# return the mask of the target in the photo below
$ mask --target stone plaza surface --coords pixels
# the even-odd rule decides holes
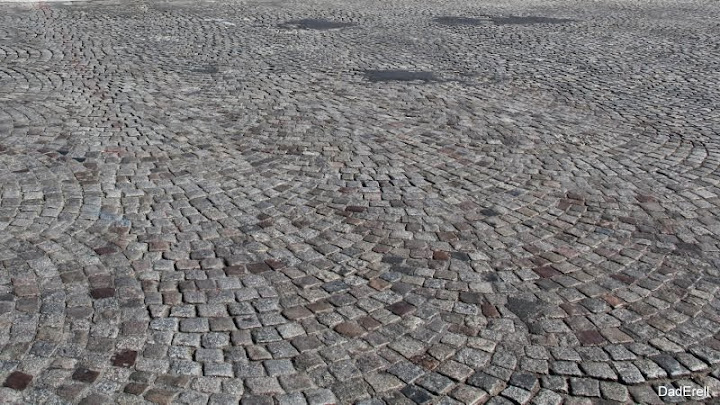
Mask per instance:
[[[564,1],[303,0],[299,1],[178,2],[144,1],[0,4],[0,404],[170,404],[588,404],[680,402],[688,398],[657,396],[659,387],[705,389],[720,396],[720,112],[720,3],[712,1]]]

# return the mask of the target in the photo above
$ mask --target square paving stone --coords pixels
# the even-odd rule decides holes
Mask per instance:
[[[202,318],[190,318],[188,319],[182,319],[180,322],[180,331],[185,332],[209,332],[209,324],[208,319]]]
[[[421,367],[426,370],[431,371],[436,369],[440,363],[437,359],[427,354],[420,354],[422,355],[417,355],[410,358],[409,360],[413,363]]]
[[[92,289],[90,293],[93,299],[100,299],[114,297],[115,295],[115,288],[106,287],[104,288],[98,288]]]
[[[619,383],[602,381],[600,384],[600,388],[602,396],[607,399],[614,401],[620,402],[624,402],[628,401],[629,397],[628,389],[623,385]]]
[[[233,377],[234,375],[233,368],[232,364],[219,362],[208,362],[204,364],[204,376],[229,377]]]
[[[410,383],[425,373],[423,369],[409,362],[405,361],[401,361],[387,369],[388,372],[396,376],[407,383]]]
[[[563,403],[563,397],[556,393],[546,389],[541,389],[538,393],[533,400],[533,405],[559,405]]]
[[[515,386],[510,386],[502,391],[501,395],[512,400],[515,403],[523,404],[527,403],[532,396],[531,392]]]
[[[337,325],[333,328],[339,333],[343,335],[351,338],[355,338],[361,336],[366,332],[358,323],[354,322],[343,322]]]
[[[357,378],[353,379],[337,382],[330,387],[337,397],[340,403],[354,403],[360,400],[370,398],[367,389],[369,388],[367,384],[364,380]]]
[[[570,381],[571,392],[573,395],[589,397],[599,397],[600,395],[599,382],[596,380],[584,378],[571,378]]]
[[[284,309],[282,313],[287,319],[294,320],[302,319],[307,318],[313,315],[311,311],[304,307],[300,306]]]
[[[368,373],[363,375],[363,377],[370,385],[376,393],[381,393],[391,391],[396,391],[401,387],[405,385],[402,381],[393,375],[386,373],[383,372],[379,373]]]
[[[482,389],[487,392],[492,396],[494,396],[500,393],[504,389],[506,385],[504,381],[500,379],[482,372],[477,372],[468,378],[467,383],[471,385]]]
[[[280,360],[265,360],[263,363],[268,375],[273,376],[287,375],[295,373],[295,369],[291,361],[287,359]]]
[[[509,385],[517,386],[526,390],[534,392],[537,387],[539,386],[539,382],[536,376],[532,374],[523,372],[514,372],[509,381]]]
[[[77,369],[72,375],[72,379],[78,381],[87,383],[91,383],[95,381],[99,375],[99,372],[82,367]]]
[[[450,392],[450,396],[464,404],[479,404],[488,399],[489,397],[488,393],[480,389],[471,386],[465,385],[459,385],[454,389]]]
[[[86,387],[84,384],[69,384],[58,387],[56,392],[58,396],[64,399],[71,400],[75,400]]]
[[[483,351],[466,347],[459,350],[454,357],[455,360],[477,370],[483,367],[488,363],[490,359],[490,355]]]
[[[90,394],[81,400],[78,404],[79,405],[104,405],[110,403],[109,398],[103,395],[97,394]]]
[[[311,378],[305,373],[296,373],[298,374],[281,375],[279,379],[281,386],[287,391],[305,391],[315,387],[315,385]]]
[[[242,405],[274,405],[275,403],[272,397],[267,396],[255,395],[243,395],[241,402]]]
[[[418,387],[414,385],[408,385],[402,389],[401,393],[411,400],[417,404],[430,404],[434,397],[429,392],[422,388]]]
[[[399,316],[403,316],[414,313],[417,308],[405,301],[400,301],[390,305],[385,308],[390,311],[394,314]]]
[[[148,384],[136,383],[129,383],[124,387],[123,392],[134,395],[139,395],[143,393],[148,387],[149,386]]]
[[[576,332],[576,335],[581,344],[586,346],[593,345],[601,345],[606,342],[606,339],[601,335],[599,331],[595,330],[586,330],[584,331]]]
[[[415,381],[415,385],[416,384],[426,389],[433,394],[440,395],[444,394],[452,388],[455,384],[452,380],[442,375],[435,373],[428,373]]]
[[[625,383],[633,385],[638,384],[645,382],[645,380],[641,373],[632,363],[626,362],[614,362],[614,367],[618,374],[621,381]]]
[[[112,361],[113,366],[124,367],[132,367],[135,363],[137,356],[137,351],[131,350],[124,350],[115,354]]]
[[[280,394],[284,392],[278,381],[276,377],[260,377],[258,378],[248,378],[245,382],[249,390],[252,394],[259,395],[269,395]]]
[[[674,378],[689,374],[691,373],[679,362],[674,358],[667,354],[656,355],[650,358],[666,371],[670,376]]]
[[[334,377],[340,381],[345,381],[349,379],[356,378],[360,377],[362,374],[358,368],[357,368],[352,360],[341,360],[330,364],[329,370]]]
[[[171,404],[172,400],[175,395],[175,392],[169,390],[154,388],[149,390],[145,393],[144,398],[149,401],[159,405],[167,405]]]
[[[251,333],[254,343],[263,343],[276,342],[282,340],[282,338],[279,334],[275,328],[269,327],[258,329],[252,329]]]
[[[338,403],[337,399],[331,390],[327,389],[313,389],[305,391],[305,395],[309,405],[333,405]]]
[[[14,371],[7,377],[3,385],[12,389],[20,391],[25,390],[32,380],[34,376],[18,371]]]

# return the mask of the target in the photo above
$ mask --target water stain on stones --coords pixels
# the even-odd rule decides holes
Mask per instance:
[[[381,82],[404,81],[408,82],[413,81],[420,81],[427,82],[438,80],[432,72],[400,70],[365,70],[365,77],[372,82]]]
[[[278,26],[282,28],[289,29],[312,30],[327,30],[344,28],[354,26],[353,23],[333,21],[324,19],[315,19],[311,18],[309,19],[290,20]]]
[[[449,26],[477,26],[486,25],[488,22],[488,20],[484,19],[464,17],[444,16],[442,17],[437,17],[433,20],[439,24]]]
[[[509,16],[507,17],[490,17],[490,20],[496,25],[523,25],[546,24],[560,24],[575,21],[571,19],[556,18],[537,16]]]

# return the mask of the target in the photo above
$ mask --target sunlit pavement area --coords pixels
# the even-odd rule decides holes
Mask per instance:
[[[706,388],[720,396],[720,172],[720,3],[712,1],[366,1],[307,1],[175,2],[142,1],[0,4],[0,385],[0,403],[17,404],[477,404],[588,404],[681,402],[689,398],[658,396],[660,388]]]

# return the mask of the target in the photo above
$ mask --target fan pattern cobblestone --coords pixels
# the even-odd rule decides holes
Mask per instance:
[[[707,387],[720,396],[720,175],[718,38],[720,3],[701,1],[367,1],[111,1],[41,4],[0,4],[0,382],[0,402],[16,404],[238,404],[570,404],[679,402],[656,395],[658,385]]]

